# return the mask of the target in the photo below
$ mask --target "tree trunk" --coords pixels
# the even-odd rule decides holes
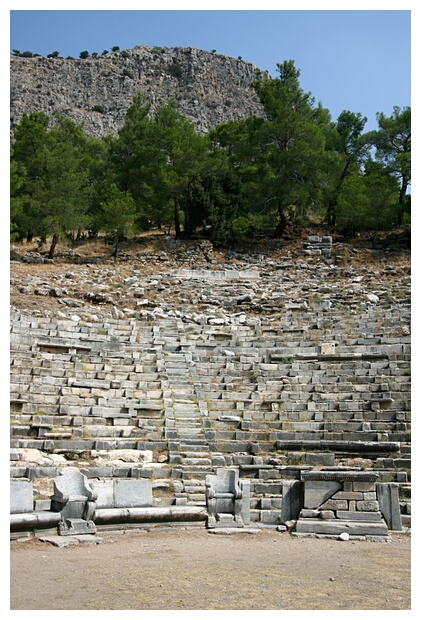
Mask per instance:
[[[50,248],[48,258],[53,260],[55,251],[58,241],[58,236],[55,234],[54,233],[52,240],[52,242]]]
[[[176,239],[180,239],[181,235],[180,220],[180,216],[178,198],[177,196],[174,196],[174,217],[175,233],[175,237]]]
[[[336,222],[336,208],[335,210],[336,203],[336,199],[332,199],[328,204],[326,214],[326,222],[328,226],[330,229],[334,229]]]
[[[33,239],[33,234],[31,230],[28,230],[27,232],[26,241],[27,243],[31,243]]]
[[[115,262],[117,261],[119,244],[119,238],[118,233],[115,238],[115,243],[113,251],[113,261]]]
[[[402,180],[402,183],[399,196],[399,206],[397,216],[397,222],[398,226],[402,226],[403,224],[404,215],[406,198],[406,194],[408,185],[408,179],[404,176]]]
[[[276,227],[274,235],[276,238],[280,238],[283,234],[284,233],[287,226],[288,222],[286,215],[282,206],[278,204],[278,213],[280,220]]]

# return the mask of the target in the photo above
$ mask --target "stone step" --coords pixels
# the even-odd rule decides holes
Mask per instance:
[[[186,467],[191,466],[202,466],[206,467],[211,466],[211,459],[202,457],[198,458],[189,458],[183,457],[181,460],[181,465]]]

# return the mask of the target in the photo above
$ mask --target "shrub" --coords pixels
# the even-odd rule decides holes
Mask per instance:
[[[249,233],[250,227],[249,221],[247,217],[241,216],[232,220],[232,227],[233,233],[235,238],[242,240],[244,240],[248,233]]]
[[[84,59],[88,58],[89,56],[89,52],[86,50],[81,52],[80,51],[79,58]]]
[[[105,109],[102,105],[94,105],[92,108],[93,111],[103,114],[105,114],[106,110]]]
[[[126,69],[124,69],[122,74],[124,74],[122,75],[131,78],[129,79],[134,79],[134,77],[133,73]]]
[[[111,49],[113,52],[118,51],[120,50],[119,46],[113,46]]]
[[[182,69],[181,65],[177,63],[167,66],[167,73],[177,78],[181,77],[183,72]]]

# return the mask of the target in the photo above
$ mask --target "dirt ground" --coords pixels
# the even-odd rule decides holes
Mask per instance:
[[[272,530],[263,530],[258,534],[215,535],[202,528],[178,528],[142,532],[99,535],[104,542],[96,545],[81,544],[62,548],[34,539],[10,542],[10,610],[373,610],[410,610],[411,604],[410,536],[393,534],[391,542],[343,541],[330,539],[300,538]]]

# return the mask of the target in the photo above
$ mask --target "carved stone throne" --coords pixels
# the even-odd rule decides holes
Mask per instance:
[[[208,514],[208,520],[207,524],[208,528],[225,527],[244,527],[244,523],[241,515],[243,494],[239,480],[239,475],[237,470],[233,470],[218,468],[215,474],[210,474],[206,476],[206,498]]]
[[[60,535],[84,534],[92,534],[96,532],[96,527],[92,519],[96,506],[97,492],[92,489],[88,482],[88,478],[75,467],[69,467],[60,472],[59,476],[54,479],[54,494],[51,498],[51,505],[52,509],[61,513],[61,519],[58,526]]]

